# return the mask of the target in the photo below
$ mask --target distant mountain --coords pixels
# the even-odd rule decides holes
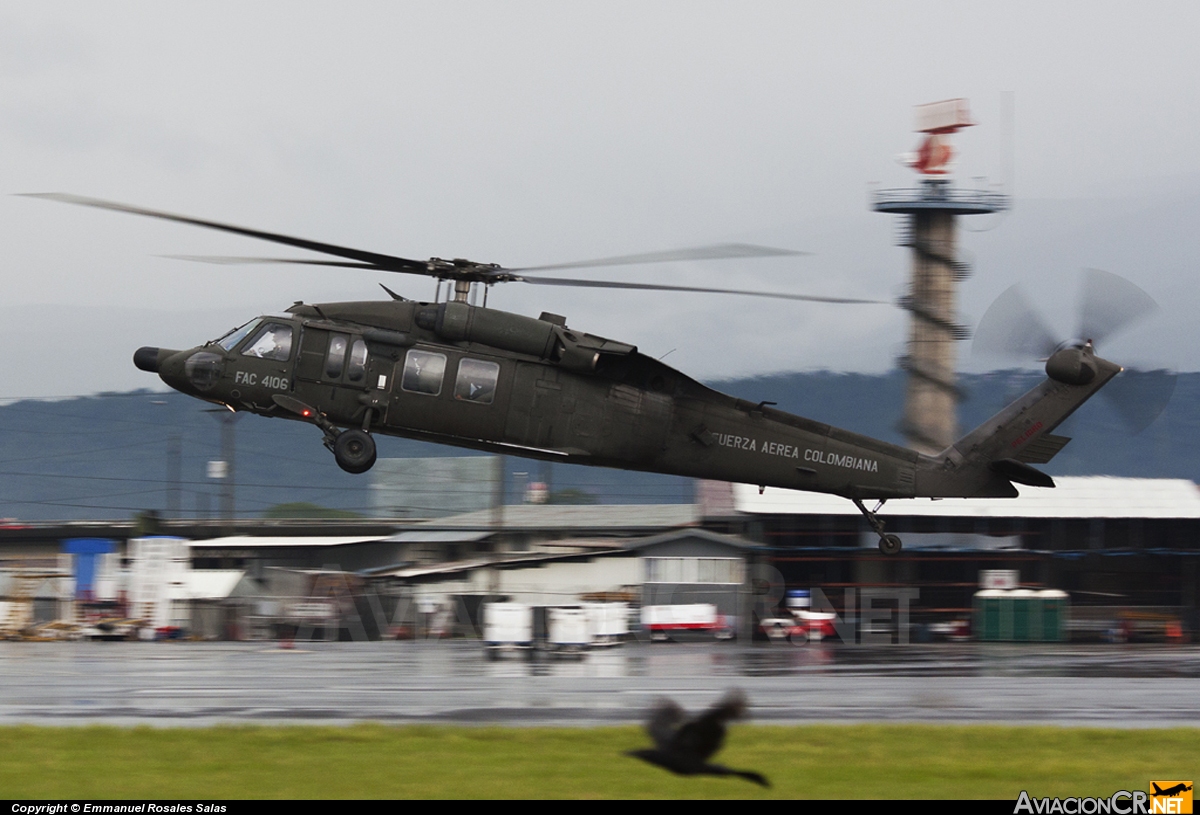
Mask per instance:
[[[0,407],[0,516],[34,520],[55,519],[126,518],[147,508],[164,512],[171,503],[169,450],[178,450],[178,505],[184,514],[216,514],[220,506],[220,482],[206,478],[206,463],[221,457],[220,425],[206,405],[180,394],[138,391],[56,401],[21,401]],[[1142,477],[1175,477],[1200,481],[1200,373],[1180,375],[1173,399],[1164,414],[1142,434],[1132,437],[1102,397],[1091,401],[1056,432],[1074,439],[1045,469],[1055,475],[1105,474]],[[369,476],[350,476],[337,468],[314,427],[244,415],[236,424],[236,512],[242,516],[259,516],[276,505],[302,502],[328,508],[371,513]],[[710,383],[720,390],[752,401],[773,400],[781,409],[897,443],[903,441],[896,428],[902,409],[905,379],[900,372],[876,375],[817,372],[781,374]],[[678,503],[692,500],[692,483],[688,479],[507,458],[505,497],[517,501],[526,482],[549,479],[552,492],[572,490],[603,503]],[[960,427],[971,429],[1041,379],[1035,372],[1008,372],[963,376],[960,381],[969,396],[960,409]],[[396,458],[475,455],[479,453],[418,442],[379,437],[380,456]]]

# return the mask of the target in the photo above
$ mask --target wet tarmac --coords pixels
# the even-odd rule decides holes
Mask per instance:
[[[1200,647],[1152,645],[1099,646],[956,644],[869,647],[836,645],[627,644],[568,660],[528,659],[516,654],[488,662],[478,642],[443,642],[301,643],[289,651],[271,643],[0,643],[0,724],[147,724],[164,726],[278,722],[339,723],[356,721],[527,724],[598,724],[639,722],[655,698],[666,695],[693,709],[706,706],[734,686],[748,693],[753,721],[768,723],[829,722],[981,722],[1136,727],[1200,726]]]

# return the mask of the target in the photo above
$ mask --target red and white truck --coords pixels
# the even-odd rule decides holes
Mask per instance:
[[[710,634],[719,639],[729,639],[732,635],[732,630],[726,619],[713,604],[681,604],[677,605],[655,605],[643,606],[641,610],[641,621],[643,629],[649,632],[652,640],[666,640],[673,634],[691,633]]]

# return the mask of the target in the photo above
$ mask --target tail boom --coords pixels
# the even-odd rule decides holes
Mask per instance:
[[[917,497],[1016,497],[1018,493],[1012,482],[1044,487],[1054,487],[1052,479],[1028,463],[1047,463],[1069,440],[1050,433],[1122,370],[1121,366],[1096,356],[1089,343],[1077,352],[1090,375],[1063,375],[1058,368],[1048,365],[1048,378],[936,456],[924,457],[916,473],[915,488]]]

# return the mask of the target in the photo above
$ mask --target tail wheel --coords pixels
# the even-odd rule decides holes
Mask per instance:
[[[351,429],[342,432],[337,436],[333,450],[337,464],[345,471],[354,474],[363,473],[370,469],[376,461],[376,445],[370,434],[358,429]]]

